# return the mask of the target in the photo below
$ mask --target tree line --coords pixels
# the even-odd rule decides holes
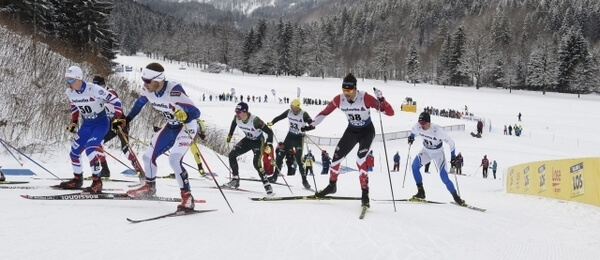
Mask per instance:
[[[37,25],[49,37],[60,37],[86,51],[95,51],[107,59],[113,58],[110,51],[118,49],[126,55],[142,51],[155,57],[187,62],[191,66],[207,66],[212,63],[220,63],[247,73],[319,77],[341,77],[350,71],[359,77],[386,80],[403,80],[413,83],[423,82],[458,86],[491,87],[574,93],[598,92],[598,41],[600,37],[600,3],[592,0],[504,0],[424,0],[420,1],[396,0],[359,1],[355,4],[342,5],[338,12],[307,23],[300,23],[282,19],[260,19],[251,26],[240,28],[233,19],[225,17],[217,18],[217,22],[192,22],[165,14],[161,14],[130,0],[102,2],[98,0],[35,0],[53,7],[46,18],[39,18],[33,23],[31,5],[0,2],[3,11],[10,5],[14,16]],[[56,6],[70,6],[69,11]]]

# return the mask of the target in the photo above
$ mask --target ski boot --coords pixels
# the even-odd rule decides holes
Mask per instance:
[[[146,181],[145,184],[138,188],[127,191],[126,194],[130,197],[136,198],[151,197],[155,195],[156,193],[156,184],[154,181],[150,182],[151,181]]]
[[[271,187],[270,183],[265,183],[264,186],[266,192],[268,196],[270,196],[274,195],[272,185]]]
[[[223,188],[235,189],[239,188],[240,184],[240,182],[239,175],[234,175],[231,180],[231,181],[222,185]]]
[[[192,195],[190,190],[186,189],[182,189],[181,192],[181,197],[182,201],[181,202],[177,207],[176,213],[177,212],[187,212],[194,211],[195,204],[194,202],[194,198]]]
[[[311,185],[309,183],[305,178],[302,182],[303,187],[308,190],[312,189],[311,188]]]
[[[369,195],[369,188],[365,188],[367,189],[362,189],[361,204],[364,207],[370,207],[370,201],[368,193]]]
[[[77,189],[81,188],[83,184],[83,180],[82,173],[78,174],[74,174],[74,177],[71,179],[67,181],[61,182],[57,187],[64,189]]]
[[[329,185],[325,187],[326,188],[322,190],[315,193],[315,196],[318,197],[323,197],[329,194],[333,194],[336,193],[337,190],[336,183],[335,181],[330,181]]]
[[[413,195],[410,201],[424,201],[426,197],[425,196],[425,192],[422,184],[417,184],[418,191],[417,194]]]
[[[458,192],[453,192],[455,193],[452,193],[453,198],[456,203],[461,206],[466,206],[466,204],[464,200],[462,199],[461,198],[457,193]]]
[[[93,175],[92,178],[92,185],[83,189],[83,192],[86,192],[94,194],[101,193],[102,191],[103,184],[100,176],[96,175]]]
[[[110,171],[106,161],[100,163],[102,168],[100,173],[100,177],[105,178],[110,178]]]

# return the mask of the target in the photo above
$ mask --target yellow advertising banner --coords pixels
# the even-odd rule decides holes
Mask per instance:
[[[506,179],[506,189],[507,193],[524,194],[573,201],[600,206],[600,157],[595,158],[579,158],[559,160],[532,162],[513,166],[508,168]]]

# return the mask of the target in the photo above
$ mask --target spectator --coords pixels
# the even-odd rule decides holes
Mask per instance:
[[[393,171],[398,172],[399,170],[400,160],[400,156],[398,151],[397,151],[393,158],[394,165],[393,168],[392,172]]]
[[[329,168],[331,163],[331,159],[327,152],[328,151],[322,150],[322,170],[321,175],[327,175],[329,171]]]
[[[507,135],[507,127],[505,124],[504,127],[503,134],[506,135]]]
[[[308,153],[304,156],[303,161],[305,167],[305,171],[307,175],[314,175],[313,170],[313,166],[315,159],[313,155],[312,154],[311,150],[308,150]]]
[[[518,118],[519,123],[521,121],[521,117],[522,115],[519,111]]]
[[[489,160],[487,159],[487,155],[484,155],[484,156],[481,162],[482,170],[483,178],[487,178],[489,165]]]
[[[294,163],[295,163],[295,159],[296,151],[295,147],[292,147],[292,149],[289,149],[286,155],[285,159],[288,170],[287,176],[291,176],[295,175],[296,169]]]
[[[483,123],[480,119],[477,123],[477,132],[480,136],[482,134],[483,124]]]
[[[367,156],[366,159],[366,163],[368,173],[373,171],[374,163],[374,157],[371,150]]]
[[[456,174],[464,175],[462,171],[462,168],[464,164],[463,158],[461,153],[458,153],[458,154],[454,163],[454,165],[456,169]]]
[[[496,160],[493,160],[492,167],[491,166],[492,170],[494,179],[496,179],[497,164]]]
[[[508,127],[508,134],[511,135],[512,135],[512,127],[510,124]]]

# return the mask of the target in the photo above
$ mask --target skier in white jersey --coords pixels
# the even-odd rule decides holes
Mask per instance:
[[[337,189],[336,185],[339,173],[340,163],[353,148],[357,143],[359,145],[356,164],[359,170],[359,177],[362,194],[361,201],[363,207],[370,207],[369,199],[368,174],[366,162],[367,155],[375,135],[375,129],[370,116],[370,108],[380,109],[386,116],[394,116],[394,111],[391,105],[386,101],[379,89],[375,91],[376,98],[365,92],[357,90],[357,79],[350,73],[344,77],[342,85],[342,94],[335,96],[325,109],[318,114],[309,126],[301,128],[302,132],[312,130],[316,126],[323,121],[325,117],[338,108],[345,113],[348,121],[348,125],[337,145],[332,160],[329,184],[326,188],[320,191],[316,192],[315,196],[322,197],[328,194],[336,193]]]
[[[430,115],[426,112],[422,112],[419,116],[418,123],[413,126],[410,136],[408,138],[408,144],[412,146],[416,135],[423,137],[423,148],[413,160],[412,167],[413,176],[419,191],[410,199],[416,201],[425,200],[425,192],[423,186],[422,176],[420,172],[421,167],[433,160],[439,167],[440,178],[448,190],[452,195],[456,203],[460,205],[465,205],[465,201],[461,199],[449,177],[446,168],[446,162],[443,146],[443,142],[445,142],[449,145],[451,156],[451,162],[454,163],[456,159],[455,152],[455,143],[443,129],[441,126],[430,123]]]
[[[71,146],[70,155],[74,176],[72,179],[61,183],[57,186],[64,189],[78,189],[82,187],[83,183],[83,168],[80,161],[81,154],[85,148],[92,173],[92,185],[84,189],[84,192],[99,193],[102,191],[102,181],[100,175],[101,168],[99,155],[97,151],[100,147],[102,141],[110,127],[110,122],[105,110],[105,103],[109,103],[115,106],[115,115],[120,117],[122,113],[120,100],[102,87],[92,83],[87,83],[83,80],[83,72],[78,66],[70,66],[65,73],[66,83],[69,87],[65,92],[71,103],[71,122],[67,129],[68,131],[76,134]],[[78,130],[76,129],[79,121],[79,116],[81,116],[83,122]]]
[[[303,158],[304,134],[300,129],[308,124],[312,123],[312,119],[308,113],[300,108],[300,99],[295,99],[291,102],[290,109],[285,110],[281,115],[275,117],[271,122],[267,122],[267,126],[271,127],[276,123],[284,118],[288,118],[289,124],[289,129],[287,134],[283,143],[283,147],[277,149],[276,164],[275,173],[269,177],[269,181],[273,183],[277,180],[284,158],[289,151],[294,149],[296,150],[295,159],[302,179],[302,183],[305,189],[310,189],[311,187],[307,180],[307,176],[302,158]]]
[[[163,66],[158,63],[149,63],[142,71],[142,80],[144,84],[139,97],[126,118],[128,122],[134,119],[144,106],[148,103],[163,116],[167,122],[164,127],[156,133],[152,139],[151,144],[143,155],[144,170],[146,175],[146,184],[136,189],[130,190],[126,193],[132,197],[147,197],[156,195],[156,187],[155,183],[158,169],[156,163],[157,157],[170,150],[169,163],[175,174],[176,179],[179,185],[182,201],[177,207],[177,211],[192,211],[195,206],[188,178],[188,174],[182,164],[183,157],[188,150],[198,132],[199,125],[195,120],[200,117],[200,112],[193,102],[187,95],[181,84],[166,79]]]
[[[232,180],[222,186],[225,188],[235,189],[239,188],[240,184],[239,169],[237,161],[237,157],[251,150],[253,153],[253,165],[257,172],[262,182],[266,192],[269,196],[273,194],[273,189],[265,175],[265,171],[262,162],[262,158],[263,154],[270,154],[273,150],[272,142],[273,140],[273,131],[257,116],[248,112],[248,106],[246,102],[241,102],[236,105],[235,112],[235,116],[232,121],[226,140],[228,144],[231,140],[236,126],[245,133],[245,137],[235,144],[229,155],[229,161],[232,174]],[[264,134],[267,135],[266,140]]]

